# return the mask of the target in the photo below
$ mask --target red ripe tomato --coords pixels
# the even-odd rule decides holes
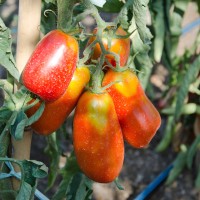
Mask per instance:
[[[106,74],[103,80],[103,86],[104,86],[112,82],[119,81],[119,82],[114,84],[106,90],[111,96],[113,100],[119,120],[122,130],[123,135],[126,141],[136,148],[139,148],[147,146],[153,137],[160,126],[161,122],[160,116],[157,110],[145,94],[142,88],[136,75],[132,72],[128,70],[121,72],[116,72],[109,70]]]
[[[127,62],[130,51],[130,39],[128,38],[125,39],[121,38],[110,38],[111,42],[110,43],[110,49],[109,46],[109,42],[105,31],[105,35],[102,39],[103,44],[106,50],[118,54],[120,59],[120,66],[124,66],[126,63]],[[95,59],[96,60],[100,57],[102,52],[101,51],[100,45],[97,43],[94,47],[94,52],[92,56],[91,55],[91,59]],[[116,66],[116,63],[115,58],[113,55],[109,54],[106,55],[107,60],[111,63],[112,66]],[[116,35],[123,36],[127,35],[127,33],[120,27],[119,27],[116,32]],[[88,42],[88,45],[92,43],[96,38],[96,36],[94,36],[90,38]],[[95,34],[97,30],[95,28],[94,32]]]
[[[73,134],[74,147],[76,158],[81,170],[91,179],[97,182],[107,183],[113,181],[119,174],[123,164],[124,154],[124,147],[123,138],[121,130],[112,99],[108,93],[97,94],[86,91],[80,98],[77,105],[75,113],[73,127],[74,127]]]
[[[72,79],[66,91],[62,97],[53,102],[46,102],[45,104],[45,108],[43,112],[41,117],[34,123],[31,126],[36,132],[42,135],[48,135],[57,130],[75,107],[79,97],[81,94],[85,86],[88,82],[90,78],[90,73],[88,68],[84,67],[81,67],[76,69]],[[27,114],[29,117],[33,115],[38,109],[41,103],[41,101],[27,111]]]
[[[59,30],[54,30],[49,33],[39,42],[27,63],[22,73],[22,82],[26,88],[46,101],[54,101],[63,95],[72,78],[73,74],[75,70],[78,57],[78,52],[79,50],[77,41],[71,36],[66,34]]]

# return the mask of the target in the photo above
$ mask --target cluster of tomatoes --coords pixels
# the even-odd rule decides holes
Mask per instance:
[[[115,71],[112,69],[106,69],[102,82],[102,87],[107,86],[111,86],[99,92],[95,92],[95,90],[85,90],[86,85],[90,79],[90,72],[87,66],[76,67],[79,53],[78,43],[73,37],[58,30],[54,30],[47,34],[39,43],[26,65],[22,74],[22,80],[25,87],[33,93],[40,97],[41,101],[27,111],[27,115],[30,117],[37,111],[42,101],[45,101],[45,108],[41,117],[31,126],[35,131],[43,135],[47,135],[57,130],[74,108],[76,107],[73,124],[73,141],[76,158],[81,170],[91,179],[95,181],[104,183],[113,181],[119,174],[123,164],[124,156],[124,139],[134,147],[139,148],[147,146],[156,132],[160,125],[161,121],[159,113],[147,97],[144,92],[136,75],[130,69]],[[109,46],[106,38],[102,38],[104,48],[119,55],[120,61],[120,66],[125,66],[130,52],[130,38],[112,38]],[[91,59],[98,59],[101,55],[101,46],[97,43],[93,48],[93,52]],[[115,57],[111,53],[104,56],[112,66],[116,66]],[[122,36],[127,33],[121,28],[117,28],[117,34]],[[95,35],[88,40],[90,45],[95,39]]]

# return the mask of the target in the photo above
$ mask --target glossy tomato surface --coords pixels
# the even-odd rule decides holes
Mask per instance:
[[[152,103],[148,98],[143,90],[137,77],[134,73],[128,70],[121,72],[116,72],[109,70],[106,74],[103,81],[104,86],[112,82],[119,81],[107,89],[108,92],[111,96],[113,100],[122,130],[123,135],[126,141],[133,146],[139,148],[147,146],[153,137],[160,126],[161,122],[160,114],[159,113]]]
[[[54,101],[63,95],[72,78],[73,74],[75,70],[78,57],[78,52],[79,50],[77,41],[71,36],[66,34],[59,30],[54,30],[49,33],[39,42],[31,56],[28,61],[22,73],[22,82],[26,88],[46,101]]]
[[[92,93],[87,90],[80,98],[77,105],[74,118],[73,128],[73,138],[75,154],[79,165],[82,171],[91,179],[97,182],[105,183],[113,181],[119,174],[123,164],[124,156],[124,146],[122,133],[112,100],[108,93],[98,94]]]
[[[120,66],[124,66],[126,63],[127,62],[130,51],[130,39],[128,38],[110,38],[110,46],[109,43],[109,39],[106,37],[106,33],[104,33],[105,35],[105,37],[102,38],[103,46],[104,44],[105,49],[111,52],[118,54],[120,59]],[[97,43],[94,47],[94,52],[91,58],[91,59],[95,59],[97,60],[100,56],[102,52],[101,51],[100,45]],[[107,54],[106,57],[111,64],[112,66],[116,66],[116,63],[115,58],[113,55],[109,54]],[[124,36],[127,35],[126,31],[125,31],[120,27],[119,27],[116,32],[116,35],[120,36]],[[92,43],[96,38],[94,35],[93,37],[91,37],[88,43],[88,45]],[[96,28],[94,32],[95,34],[96,32]]]
[[[57,130],[75,107],[78,100],[85,86],[88,82],[90,78],[90,73],[88,68],[84,67],[80,67],[75,70],[73,77],[66,91],[63,96],[62,96],[57,100],[53,102],[46,102],[44,111],[41,117],[34,123],[31,126],[36,132],[42,135],[48,135]],[[41,103],[40,101],[38,104],[31,108],[26,112],[29,117],[33,115],[38,109]]]

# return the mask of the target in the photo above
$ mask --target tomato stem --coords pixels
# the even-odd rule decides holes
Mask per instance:
[[[97,66],[96,65],[96,70],[92,76],[92,88],[91,86],[90,91],[94,93],[99,94],[104,92],[104,89],[102,87],[102,80],[104,76],[104,74],[102,70],[102,66],[104,62],[104,56],[102,55],[99,60],[99,62]]]

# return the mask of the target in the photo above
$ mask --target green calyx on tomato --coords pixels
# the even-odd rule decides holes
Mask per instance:
[[[21,79],[25,87],[33,93],[39,96],[42,100],[47,101],[54,101],[61,97],[64,93],[68,86],[72,78],[74,71],[75,71],[78,58],[79,50],[78,44],[76,40],[71,36],[59,30],[53,30],[46,35],[38,44],[35,49],[28,61],[22,73]]]

